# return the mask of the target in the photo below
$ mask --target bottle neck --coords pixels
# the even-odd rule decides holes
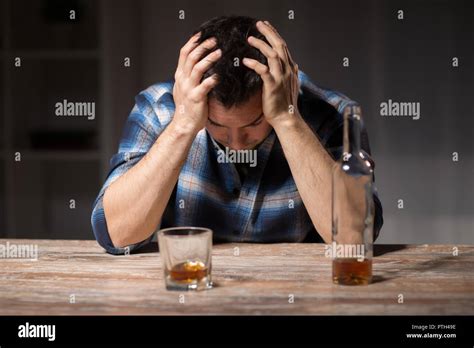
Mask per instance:
[[[343,150],[344,154],[359,154],[361,148],[360,145],[360,134],[362,126],[361,123],[361,110],[359,106],[347,106],[344,111],[344,119]]]

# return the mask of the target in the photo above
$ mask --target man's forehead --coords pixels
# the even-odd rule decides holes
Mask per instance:
[[[248,102],[229,108],[227,108],[213,98],[209,99],[209,117],[212,121],[234,127],[245,125],[256,121],[262,114],[261,95],[256,98],[251,98]]]

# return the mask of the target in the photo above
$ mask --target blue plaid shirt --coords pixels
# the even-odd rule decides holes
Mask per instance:
[[[197,135],[193,142],[161,221],[159,228],[175,226],[198,226],[212,228],[215,241],[240,242],[300,242],[309,241],[322,242],[305,208],[274,129],[257,149],[257,166],[248,168],[248,172],[242,183],[234,163],[218,163],[217,158],[221,148],[204,128]],[[103,195],[109,185],[140,161],[172,119],[175,109],[172,93],[173,81],[155,84],[138,94],[136,104],[128,117],[118,151],[111,159],[109,174],[94,204],[91,220],[94,234],[99,244],[109,253],[120,254],[132,251],[150,242],[153,236],[142,242],[123,248],[115,247],[110,239],[103,207]],[[344,95],[316,86],[305,73],[299,72],[300,90],[297,109],[327,150],[336,160],[342,155],[342,112],[345,106],[356,103]],[[374,236],[377,236],[383,223],[381,202],[374,193],[375,209]],[[367,132],[363,126],[361,133],[361,147],[371,162]]]

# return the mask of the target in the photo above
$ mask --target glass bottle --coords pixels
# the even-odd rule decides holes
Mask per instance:
[[[372,277],[373,233],[374,212],[373,191],[373,167],[371,163],[361,150],[361,133],[362,127],[361,108],[357,105],[350,105],[345,108],[343,114],[344,118],[343,135],[343,154],[334,167],[332,187],[332,243],[330,247],[332,260],[332,274],[334,283],[344,285],[359,285],[370,284]]]

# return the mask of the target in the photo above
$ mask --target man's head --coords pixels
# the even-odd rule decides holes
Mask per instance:
[[[209,94],[209,120],[206,127],[211,136],[225,146],[236,150],[253,148],[265,139],[271,130],[270,126],[262,113],[262,103],[261,96],[263,83],[261,77],[255,72],[242,64],[242,59],[246,57],[255,59],[266,65],[268,60],[260,51],[248,44],[247,37],[253,36],[267,42],[266,38],[256,28],[257,19],[239,16],[226,16],[212,19],[202,24],[194,33],[201,32],[199,43],[211,37],[215,37],[217,41],[216,49],[220,48],[222,52],[221,58],[204,74],[203,79],[214,74],[218,74],[219,82]]]

